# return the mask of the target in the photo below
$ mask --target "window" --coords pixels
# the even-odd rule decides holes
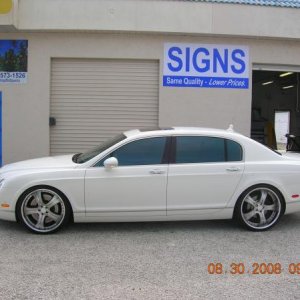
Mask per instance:
[[[219,138],[209,137],[190,137],[177,137],[176,152],[176,163],[194,163],[217,162],[225,162],[225,153],[224,140]]]
[[[181,163],[206,163],[215,162],[238,161],[242,161],[242,150],[241,146],[237,143],[233,141],[220,138],[213,137],[195,136],[189,136],[183,137],[176,137],[176,157],[175,162],[180,164]]]
[[[102,166],[105,159],[109,157],[114,157],[118,159],[119,166],[145,165],[159,164],[163,163],[163,159],[166,141],[166,137],[158,137],[154,138],[150,138],[134,141],[127,144],[119,148],[103,159],[96,164],[96,166]]]
[[[227,161],[231,161],[229,162],[236,161],[240,161],[243,159],[243,155],[242,148],[238,143],[231,140],[226,140],[227,154]]]

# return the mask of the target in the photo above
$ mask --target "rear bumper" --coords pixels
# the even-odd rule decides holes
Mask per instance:
[[[286,203],[286,209],[285,214],[295,213],[296,212],[300,212],[300,201],[296,201],[298,202],[294,202]]]

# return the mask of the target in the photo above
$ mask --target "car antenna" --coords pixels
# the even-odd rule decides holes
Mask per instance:
[[[234,128],[233,124],[230,124],[227,130],[229,132],[234,132]]]

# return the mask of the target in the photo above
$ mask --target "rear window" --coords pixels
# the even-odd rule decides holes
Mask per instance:
[[[237,142],[230,140],[226,139],[227,155],[227,161],[240,161],[243,159],[243,155],[242,148]]]

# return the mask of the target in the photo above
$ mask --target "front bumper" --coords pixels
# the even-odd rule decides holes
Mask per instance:
[[[0,208],[0,220],[15,221],[16,221],[16,219],[15,212],[7,209]]]

